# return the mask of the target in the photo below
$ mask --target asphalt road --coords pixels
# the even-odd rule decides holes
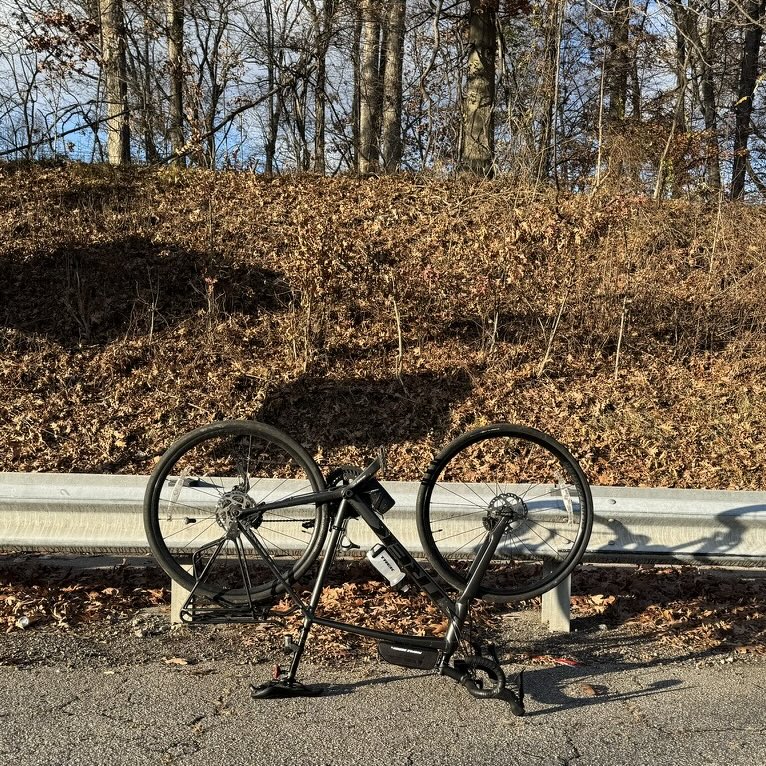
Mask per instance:
[[[269,678],[269,664],[247,660],[248,652],[229,641],[225,649],[215,650],[217,634],[125,636],[115,634],[113,642],[106,636],[62,638],[14,634],[0,637],[0,765],[5,766],[139,766],[143,764],[212,765],[383,764],[387,766],[460,764],[529,764],[722,766],[757,766],[766,763],[766,660],[716,655],[659,656],[610,631],[568,637],[568,652],[584,656],[579,666],[532,666],[526,670],[527,716],[515,718],[502,700],[475,700],[453,681],[372,661],[333,668],[304,664],[302,680],[323,685],[326,693],[319,698],[253,701],[249,694],[249,683]],[[550,651],[544,636],[538,633],[539,651]],[[169,662],[179,654],[188,664]]]

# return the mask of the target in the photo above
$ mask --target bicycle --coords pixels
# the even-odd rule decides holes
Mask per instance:
[[[432,670],[458,681],[476,698],[504,697],[518,716],[524,713],[522,680],[512,692],[493,647],[466,643],[464,632],[473,598],[504,602],[530,598],[554,587],[570,574],[585,552],[594,516],[589,483],[576,460],[563,445],[539,430],[503,423],[478,428],[455,439],[432,460],[420,484],[416,507],[417,528],[425,555],[437,574],[432,576],[403,546],[383,521],[395,501],[375,477],[384,461],[381,454],[364,469],[344,465],[324,477],[315,461],[302,446],[277,428],[253,421],[224,421],[197,428],[176,441],[160,459],[149,480],[144,500],[144,523],[151,550],[163,570],[190,593],[182,609],[182,619],[191,622],[254,622],[285,614],[273,607],[285,594],[304,617],[298,643],[286,636],[286,648],[293,656],[287,676],[279,671],[272,681],[253,688],[253,697],[310,696],[320,692],[295,680],[312,625],[326,626],[377,640],[381,659],[401,666]],[[380,541],[366,556],[392,587],[423,590],[448,619],[444,637],[404,635],[324,618],[316,612],[327,575],[341,548],[351,545],[346,533],[350,519],[361,519]],[[294,584],[312,568],[330,535],[308,602],[298,595]],[[460,648],[465,657],[452,660]]]

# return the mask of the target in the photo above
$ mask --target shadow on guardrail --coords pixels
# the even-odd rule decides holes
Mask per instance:
[[[607,528],[612,537],[597,548],[589,551],[589,558],[596,560],[602,555],[607,557],[639,555],[648,559],[671,560],[675,558],[688,560],[725,559],[730,557],[742,560],[753,559],[753,563],[762,562],[766,565],[766,547],[762,544],[765,536],[761,531],[761,544],[753,549],[747,543],[759,526],[766,527],[766,502],[727,509],[704,519],[704,524],[695,538],[691,536],[679,543],[658,542],[656,537],[636,530],[618,518],[599,518],[599,526]],[[761,517],[762,525],[754,525],[747,520],[755,515]]]

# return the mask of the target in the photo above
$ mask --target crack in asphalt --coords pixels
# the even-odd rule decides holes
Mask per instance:
[[[754,727],[739,727],[730,725],[723,727],[671,727],[652,721],[640,707],[631,701],[622,701],[623,705],[636,721],[645,727],[667,736],[686,734],[727,733],[736,732],[744,734],[753,734],[766,737],[766,729]]]
[[[65,701],[48,707],[44,712],[60,712],[66,715],[73,716],[79,715],[75,712],[67,710],[69,706],[81,701],[80,696],[76,696]]]
[[[570,748],[573,754],[566,756],[557,756],[563,766],[569,766],[582,757],[582,755],[572,739],[571,735],[567,734],[565,737],[566,746]]]
[[[766,736],[766,730],[756,728],[729,726],[720,728],[716,727],[667,728],[663,727],[656,725],[650,727],[666,735],[683,734],[697,734],[720,733],[725,734],[735,732],[746,734],[753,734],[761,736]]]

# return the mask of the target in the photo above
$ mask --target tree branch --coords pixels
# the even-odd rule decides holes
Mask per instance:
[[[99,127],[102,123],[107,121],[106,117],[93,120],[69,129],[57,134],[54,138],[58,139],[79,132],[86,129],[92,129],[95,127]],[[17,152],[22,152],[26,150],[35,148],[51,142],[51,136],[6,150],[0,151],[0,157],[7,156]],[[125,113],[121,112],[119,115],[115,115],[112,119]]]
[[[300,75],[309,77],[314,67],[311,65],[290,77],[287,81],[281,83],[253,101],[246,102],[235,109],[209,130],[195,138],[193,142],[187,141],[180,151],[168,155],[157,160],[152,164],[165,164],[180,157],[187,156],[201,143],[215,134],[220,130],[228,125],[238,116],[248,110],[258,106],[276,94],[293,86]]]
[[[755,185],[759,192],[762,196],[766,197],[766,184],[756,173],[748,159],[746,162],[746,167],[748,174]]]

